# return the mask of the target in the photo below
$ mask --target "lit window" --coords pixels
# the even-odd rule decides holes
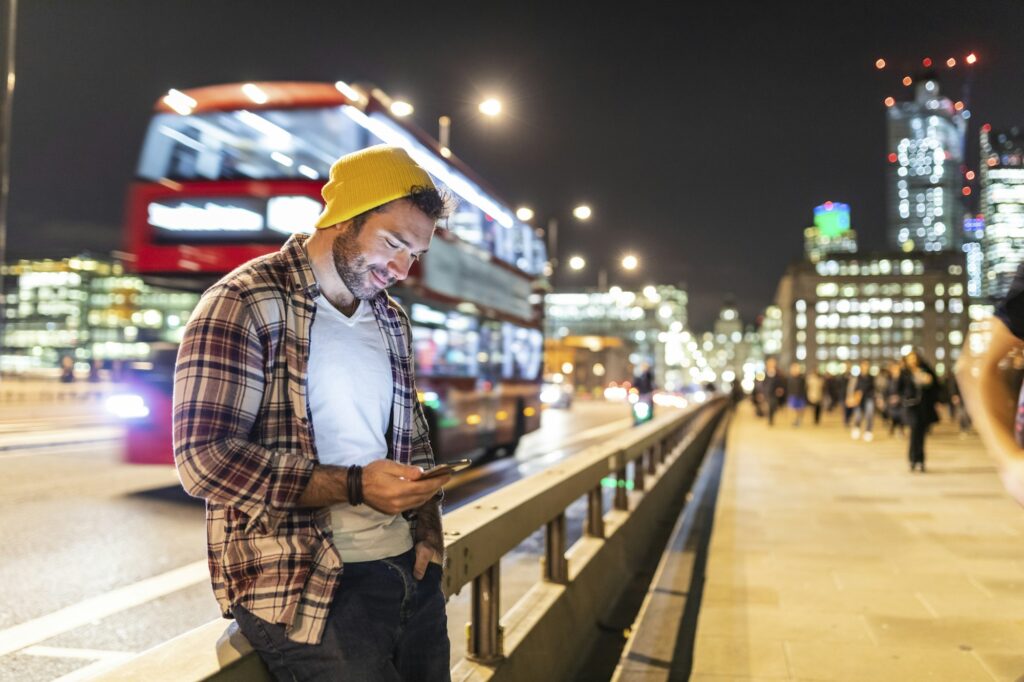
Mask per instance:
[[[958,330],[954,330],[949,332],[948,338],[950,346],[959,347],[963,342],[963,337],[962,333]]]
[[[950,298],[948,304],[948,306],[950,313],[957,314],[961,314],[963,311],[963,303],[962,299],[958,298]]]

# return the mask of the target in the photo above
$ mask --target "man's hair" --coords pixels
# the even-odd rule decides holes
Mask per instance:
[[[436,223],[447,218],[454,208],[455,201],[449,192],[432,187],[416,186],[411,189],[410,194],[394,201],[409,200],[418,209]],[[373,214],[384,210],[394,202],[389,202],[357,215],[352,220],[353,228],[358,233],[369,217]],[[447,227],[443,225],[438,227]]]

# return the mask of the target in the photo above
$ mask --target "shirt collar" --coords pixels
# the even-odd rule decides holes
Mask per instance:
[[[290,276],[294,290],[303,291],[309,298],[313,299],[320,295],[320,290],[309,262],[304,245],[310,235],[295,232],[280,249]]]

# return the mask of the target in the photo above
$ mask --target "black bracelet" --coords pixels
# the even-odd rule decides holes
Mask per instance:
[[[348,503],[354,506],[362,504],[364,500],[363,498],[362,479],[362,467],[357,465],[353,465],[348,468],[347,479],[347,483]]]

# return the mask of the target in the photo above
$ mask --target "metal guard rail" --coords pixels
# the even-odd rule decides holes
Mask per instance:
[[[551,640],[552,623],[558,631],[566,626],[566,619],[587,618],[595,609],[592,603],[585,610],[561,603],[561,611],[542,623],[577,580],[577,594],[592,591],[595,580],[616,586],[625,564],[620,555],[644,541],[671,501],[683,500],[688,491],[681,487],[687,473],[695,473],[719,419],[729,407],[726,398],[717,398],[679,412],[674,410],[598,445],[592,446],[548,469],[508,485],[444,516],[446,561],[442,587],[447,598],[471,583],[471,620],[467,627],[467,655],[452,671],[453,680],[518,679],[559,679],[572,670],[573,644],[582,645],[578,632],[592,627],[593,622],[569,622],[564,640],[541,644],[539,655],[536,640]],[[227,627],[219,619],[130,659],[98,680],[271,679],[232,621]],[[545,554],[542,560],[542,579],[504,615],[500,611],[500,560],[541,527],[545,528]],[[588,501],[583,536],[566,552],[566,508],[585,495]],[[611,474],[617,481],[611,510],[604,512],[601,482]],[[681,486],[660,486],[656,501],[645,505],[648,496],[668,475]],[[612,552],[601,553],[613,539],[618,555],[613,567],[600,565]],[[502,621],[516,621],[515,638],[506,638]],[[580,571],[594,568],[582,581]],[[171,661],[189,662],[175,669]],[[520,646],[533,635],[532,646]],[[512,661],[515,648],[523,654]]]

